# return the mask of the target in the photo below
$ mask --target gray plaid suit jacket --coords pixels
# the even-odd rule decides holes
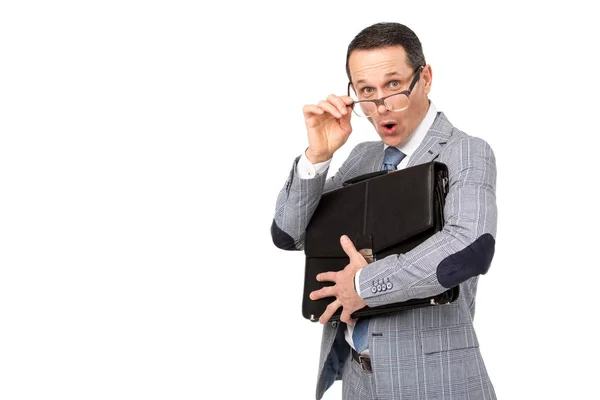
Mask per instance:
[[[378,398],[389,399],[431,400],[436,399],[496,399],[495,393],[480,353],[478,340],[473,325],[478,277],[488,271],[494,252],[497,217],[495,194],[496,170],[494,153],[485,141],[468,135],[452,126],[444,114],[440,112],[419,147],[411,157],[408,167],[434,160],[447,164],[449,171],[449,187],[444,212],[446,221],[443,229],[408,253],[389,256],[365,267],[360,274],[360,295],[370,307],[438,294],[460,283],[460,298],[451,304],[400,312],[373,317],[369,325],[369,349]],[[286,182],[277,199],[275,215],[271,230],[274,243],[284,250],[302,250],[305,230],[323,192],[341,187],[344,181],[359,175],[379,170],[384,156],[383,142],[364,142],[356,146],[335,175],[327,180],[325,174],[304,181],[295,174],[298,157]],[[316,394],[317,400],[341,376],[350,348],[344,338],[345,323],[331,322],[324,324]],[[372,280],[389,278],[394,288],[385,292],[371,293]]]

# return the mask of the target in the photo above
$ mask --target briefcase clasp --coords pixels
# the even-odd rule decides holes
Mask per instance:
[[[371,248],[367,248],[363,249],[360,249],[359,252],[365,259],[366,260],[368,264],[372,263],[375,261],[375,257]]]

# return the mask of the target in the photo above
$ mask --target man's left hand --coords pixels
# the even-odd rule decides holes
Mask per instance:
[[[340,318],[342,322],[352,325],[353,321],[351,317],[352,313],[366,306],[366,304],[354,288],[354,278],[358,270],[364,267],[367,263],[363,256],[358,252],[350,239],[345,234],[339,239],[343,249],[350,259],[350,263],[342,270],[338,272],[325,272],[317,275],[317,280],[334,282],[335,285],[322,288],[322,289],[311,292],[310,297],[313,301],[327,297],[336,297],[336,300],[329,304],[329,305],[319,319],[319,322],[323,324],[327,322],[340,306],[343,308]]]

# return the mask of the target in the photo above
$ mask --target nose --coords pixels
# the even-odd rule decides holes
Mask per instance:
[[[377,106],[377,110],[379,114],[383,115],[388,112],[388,110],[385,105],[381,104]]]

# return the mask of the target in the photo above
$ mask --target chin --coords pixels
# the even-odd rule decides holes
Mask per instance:
[[[389,146],[395,147],[399,145],[402,141],[402,138],[397,136],[389,137],[391,136],[385,136],[381,135],[381,138],[383,142]]]

